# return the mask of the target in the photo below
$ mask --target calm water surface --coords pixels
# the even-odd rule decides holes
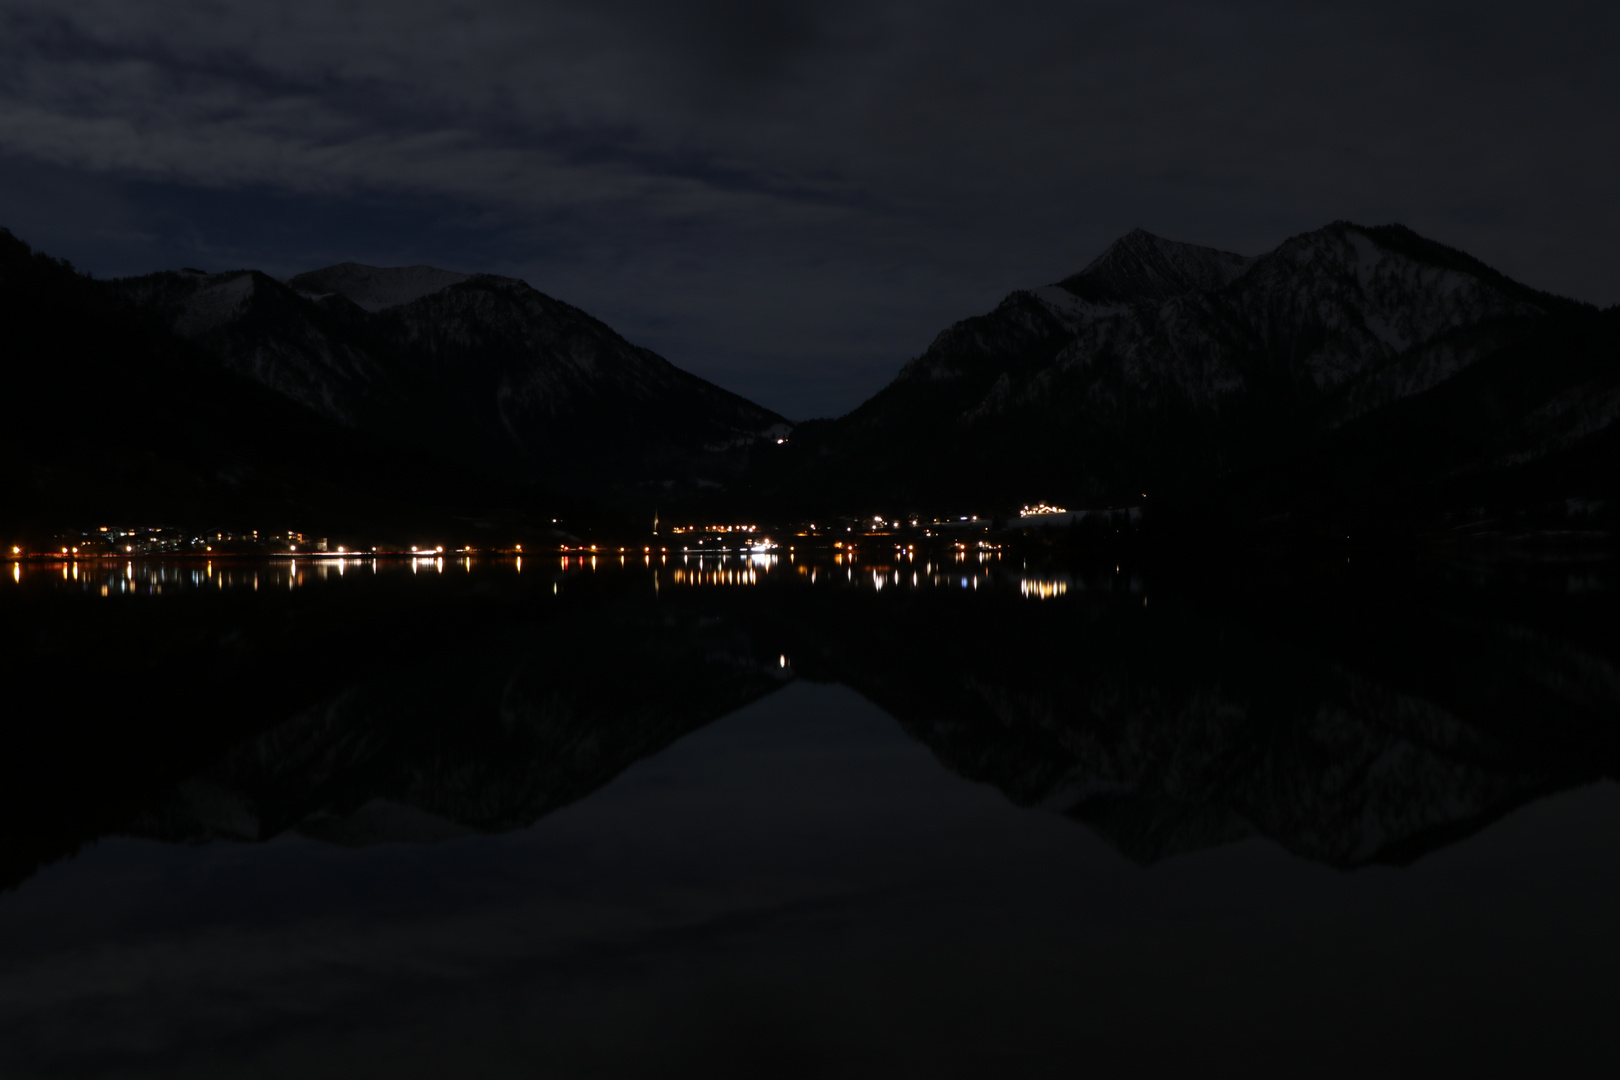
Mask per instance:
[[[0,916],[0,1076],[618,1076],[682,1072],[771,1076],[1161,1075],[1170,1067],[1217,1075],[1419,1075],[1484,1070],[1565,1073],[1612,1057],[1620,910],[1620,682],[1614,575],[1605,564],[1221,566],[1043,565],[971,550],[942,558],[894,553],[812,563],[599,553],[596,559],[5,564],[0,603],[5,687]]]

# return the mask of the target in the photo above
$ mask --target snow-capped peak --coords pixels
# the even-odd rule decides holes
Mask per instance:
[[[1117,301],[1156,304],[1191,291],[1217,289],[1233,281],[1253,264],[1254,258],[1202,246],[1171,241],[1137,228],[1114,242],[1083,270],[1058,284],[1081,298],[1100,302]]]

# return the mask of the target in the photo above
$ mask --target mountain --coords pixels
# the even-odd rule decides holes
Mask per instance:
[[[384,268],[345,263],[278,281],[250,269],[210,275],[185,269],[115,282],[118,292],[234,371],[346,427],[450,460],[508,482],[538,482],[582,494],[616,493],[621,501],[646,501],[723,485],[745,469],[755,446],[786,436],[790,427],[783,418],[673,365],[649,350],[632,345],[599,320],[518,280],[489,274],[462,274],[423,266]]]
[[[66,524],[185,522],[262,528],[399,527],[445,522],[473,508],[510,505],[514,495],[475,474],[428,459],[401,470],[399,447],[366,432],[341,424],[222,367],[215,358],[140,310],[107,284],[91,280],[0,229],[0,318],[6,345],[0,352],[0,430],[7,468],[0,472],[0,523],[11,536],[45,535]],[[212,294],[216,307],[231,307],[229,290]],[[257,279],[243,278],[235,289],[251,287]]]
[[[1511,487],[1510,471],[1588,452],[1608,437],[1617,410],[1612,379],[1620,360],[1618,316],[1523,286],[1468,256],[1395,225],[1371,228],[1339,221],[1254,258],[1165,240],[1139,230],[1120,239],[1084,269],[1054,285],[1012,293],[995,310],[948,327],[883,390],[844,418],[803,425],[763,488],[816,505],[843,493],[871,509],[1005,507],[1044,499],[1083,506],[1141,501],[1144,491],[1181,503],[1248,502],[1255,514],[1290,510],[1306,491],[1331,500],[1345,470],[1355,474],[1361,495],[1385,485],[1434,495],[1475,473]],[[1382,430],[1390,470],[1371,477],[1345,449]],[[1476,422],[1489,414],[1495,433],[1461,455],[1434,431]],[[1547,492],[1550,501],[1603,496],[1583,481]],[[1426,420],[1391,419],[1415,402]],[[1466,374],[1490,384],[1459,395]],[[1469,413],[1483,396],[1496,402],[1486,414]]]
[[[1103,306],[1166,301],[1196,290],[1216,290],[1229,284],[1249,268],[1255,259],[1219,250],[1166,240],[1138,228],[1114,243],[1083,270],[1059,283],[1060,288],[1076,297]]]

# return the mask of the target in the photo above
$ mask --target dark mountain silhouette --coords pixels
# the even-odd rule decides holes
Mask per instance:
[[[538,482],[577,493],[640,502],[727,484],[745,468],[755,444],[773,444],[791,428],[782,418],[630,344],[600,321],[515,279],[486,274],[466,275],[427,267],[381,268],[346,263],[279,281],[248,270],[209,275],[185,270],[117,281],[115,289],[234,371],[346,427],[439,456],[506,482]]]
[[[1133,232],[1059,285],[1013,293],[994,310],[948,328],[885,389],[844,418],[803,424],[758,486],[783,501],[834,510],[1001,508],[1042,500],[1085,506],[1142,502],[1143,492],[1192,517],[1235,513],[1251,521],[1286,513],[1396,515],[1435,522],[1467,513],[1493,489],[1506,510],[1557,509],[1571,499],[1587,504],[1618,494],[1613,421],[1619,416],[1620,310],[1601,311],[1520,285],[1472,258],[1397,226],[1369,228],[1341,222],[1291,240],[1253,259]]]
[[[345,263],[280,282],[256,272],[171,271],[107,284],[90,282],[6,239],[13,443],[27,464],[9,478],[13,518],[175,517],[174,507],[233,512],[284,505],[302,528],[317,505],[333,520],[377,515],[385,507],[555,507],[560,491],[636,512],[697,498],[744,515],[999,511],[1042,499],[1082,507],[1147,502],[1161,535],[1244,534],[1271,522],[1309,539],[1410,530],[1611,531],[1620,512],[1620,310],[1600,311],[1517,284],[1471,257],[1396,226],[1370,228],[1339,222],[1251,258],[1132,232],[1062,283],[1010,295],[996,310],[949,327],[883,391],[844,418],[790,427],[783,419],[631,345],[594,318],[512,279],[423,267],[381,268]],[[381,464],[414,454],[409,476]]]
[[[335,422],[225,368],[101,282],[92,281],[0,230],[0,314],[6,341],[0,353],[0,422],[7,468],[0,470],[0,523],[13,532],[112,521],[215,523],[310,527],[394,527],[446,522],[469,507],[509,506],[524,497],[555,514],[557,502],[533,492],[517,492],[423,455],[403,456],[401,445]]]

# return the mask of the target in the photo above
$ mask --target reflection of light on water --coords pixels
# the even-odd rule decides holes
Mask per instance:
[[[1043,600],[1065,595],[1068,589],[1068,582],[1059,580],[1025,579],[1020,582],[1020,591],[1023,596]]]
[[[758,585],[763,574],[767,575],[779,561],[776,555],[757,555],[734,561],[730,567],[722,561],[706,562],[700,556],[694,568],[687,557],[683,556],[681,566],[675,568],[672,575],[672,583],[678,585]]]
[[[20,563],[14,561],[13,568],[13,578],[15,583],[20,583]]]

